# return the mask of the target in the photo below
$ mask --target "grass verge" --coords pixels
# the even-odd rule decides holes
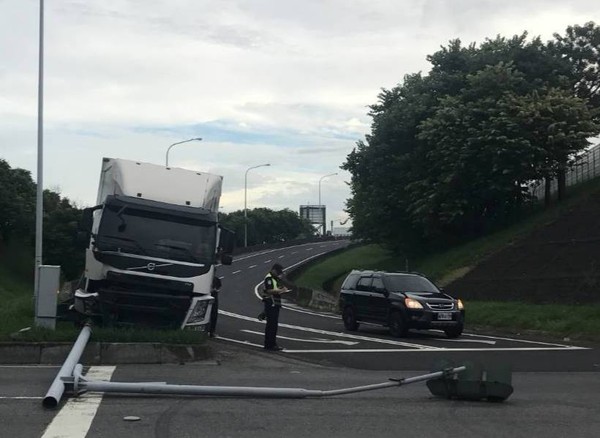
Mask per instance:
[[[402,256],[398,256],[378,245],[366,245],[355,247],[325,259],[320,263],[312,266],[295,279],[296,284],[314,289],[328,289],[332,294],[338,294],[341,284],[347,273],[353,269],[374,269],[388,271],[404,271],[408,265],[409,270],[421,272],[442,286],[464,273],[483,259],[545,224],[553,221],[575,204],[582,201],[589,193],[600,191],[600,180],[595,180],[570,189],[570,197],[563,203],[547,210],[537,212],[519,223],[490,235],[480,238],[448,250],[408,261]],[[536,330],[566,337],[586,339],[600,341],[600,305],[541,305],[513,302],[468,302],[467,307],[467,320],[469,324],[491,326],[503,329]],[[333,286],[324,288],[324,284]]]
[[[33,305],[33,282],[24,280],[14,274],[14,271],[5,264],[1,262],[0,267],[0,318],[0,342],[18,341],[29,342],[73,342],[80,331],[71,323],[65,322],[59,322],[55,330],[51,330],[33,327],[27,331],[20,333],[16,336],[11,336],[22,329],[32,326],[34,318]],[[153,330],[93,328],[91,341],[104,342],[153,342],[173,344],[197,344],[205,341],[206,335],[200,332],[181,330]]]

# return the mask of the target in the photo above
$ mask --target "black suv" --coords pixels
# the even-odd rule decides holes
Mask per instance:
[[[375,323],[388,326],[392,335],[398,337],[406,335],[408,329],[442,329],[448,337],[455,338],[461,335],[464,327],[465,313],[462,302],[444,293],[425,277],[416,273],[393,273],[373,271],[359,271],[355,270],[348,275],[341,288],[339,303],[345,328],[351,331],[357,330],[360,322]]]

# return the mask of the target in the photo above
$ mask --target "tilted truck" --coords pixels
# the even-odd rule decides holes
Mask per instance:
[[[159,328],[185,328],[205,331],[209,321],[213,299],[210,293],[217,263],[232,264],[233,233],[219,226],[218,213],[223,177],[212,174],[121,159],[103,158],[96,207],[84,209],[80,237],[87,240],[85,272],[81,286],[74,294],[74,308],[79,315],[106,326],[125,325]]]

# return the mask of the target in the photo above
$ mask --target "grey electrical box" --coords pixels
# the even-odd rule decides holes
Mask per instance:
[[[57,306],[57,296],[60,285],[60,266],[44,265],[38,266],[38,290],[36,295],[35,326],[55,329]]]

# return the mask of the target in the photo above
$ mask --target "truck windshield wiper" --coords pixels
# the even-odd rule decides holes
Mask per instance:
[[[147,255],[148,255],[144,248],[134,239],[133,239],[126,237],[114,235],[100,235],[99,237],[100,239],[105,238],[109,238],[117,240],[120,240],[128,242],[133,243],[136,248],[140,250],[142,254]]]
[[[188,248],[180,246],[164,244],[156,243],[153,245],[157,246],[180,250],[183,251],[189,255],[191,260],[195,262],[199,261]]]

